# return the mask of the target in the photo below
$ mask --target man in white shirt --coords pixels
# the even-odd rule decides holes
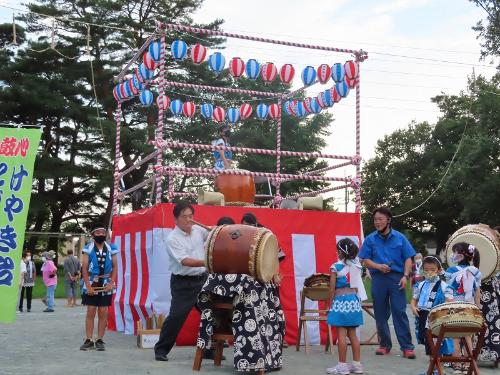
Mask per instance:
[[[204,244],[209,232],[199,226],[193,224],[194,209],[188,202],[179,202],[174,208],[173,212],[176,226],[167,239],[167,249],[170,259],[170,269],[172,273],[170,284],[172,298],[170,312],[161,329],[159,340],[155,346],[155,359],[159,361],[168,361],[167,355],[174,345],[178,334],[191,310],[196,304],[198,295],[206,279],[206,270],[204,266]]]

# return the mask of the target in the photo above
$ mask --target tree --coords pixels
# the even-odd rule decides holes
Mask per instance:
[[[481,47],[482,47],[481,55],[483,59],[489,56],[492,57],[496,57],[500,56],[500,2],[497,0],[470,0],[472,3],[481,8],[486,12],[486,20],[480,20],[473,28],[478,34],[478,38],[482,39]]]
[[[367,162],[363,169],[363,195],[365,208],[369,211],[378,205],[389,205],[395,213],[403,216],[395,218],[395,225],[414,234],[418,237],[424,237],[430,234],[436,238],[439,249],[443,248],[449,235],[458,228],[466,224],[482,222],[494,226],[500,222],[500,214],[496,208],[500,203],[500,132],[498,127],[500,102],[497,74],[490,82],[481,77],[471,80],[470,87],[471,95],[462,94],[458,96],[442,95],[433,99],[444,114],[435,125],[413,123],[406,129],[396,131],[378,142],[375,157]],[[365,217],[366,228],[371,227],[367,217]],[[456,151],[457,153],[453,163],[449,165]],[[440,180],[446,175],[440,186]]]

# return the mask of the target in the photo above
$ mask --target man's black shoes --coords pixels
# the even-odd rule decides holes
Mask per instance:
[[[166,354],[155,354],[155,360],[158,361],[168,361],[168,358]]]

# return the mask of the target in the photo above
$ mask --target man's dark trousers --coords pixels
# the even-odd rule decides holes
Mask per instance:
[[[415,348],[412,343],[409,322],[406,312],[407,301],[406,300],[406,291],[400,288],[398,284],[403,276],[403,273],[392,272],[384,274],[375,271],[372,275],[372,293],[375,319],[381,347],[392,349],[392,342],[389,327],[388,320],[392,313],[394,328],[401,350],[411,350]]]
[[[198,295],[206,279],[206,275],[194,276],[182,276],[172,274],[170,283],[171,293],[171,302],[170,311],[161,329],[159,339],[155,346],[155,356],[163,356],[168,354],[174,345],[178,334],[191,310],[196,304]]]

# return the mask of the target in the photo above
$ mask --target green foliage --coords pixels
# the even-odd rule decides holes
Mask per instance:
[[[409,231],[417,237],[424,238],[431,232],[437,238],[438,250],[443,247],[449,235],[458,228],[467,224],[480,222],[495,226],[500,222],[500,137],[500,102],[499,77],[497,74],[490,82],[481,77],[470,82],[471,95],[462,94],[458,96],[442,95],[433,99],[444,114],[434,126],[424,123],[412,123],[405,129],[396,131],[378,142],[375,157],[367,162],[363,170],[364,205],[369,212],[378,205],[387,205],[393,209],[394,214],[402,214],[412,210],[407,214],[394,219],[394,227]],[[464,134],[463,139],[453,164],[440,187],[439,184]],[[372,228],[371,217],[364,215],[364,228]],[[427,203],[418,206],[427,199]],[[439,186],[437,192],[431,195]]]
[[[481,56],[482,54],[483,59],[489,56],[494,58],[500,56],[500,2],[497,0],[469,0],[473,3],[484,10],[486,14],[486,20],[480,20],[473,28],[478,34],[478,39],[482,40],[481,48],[482,47]]]

